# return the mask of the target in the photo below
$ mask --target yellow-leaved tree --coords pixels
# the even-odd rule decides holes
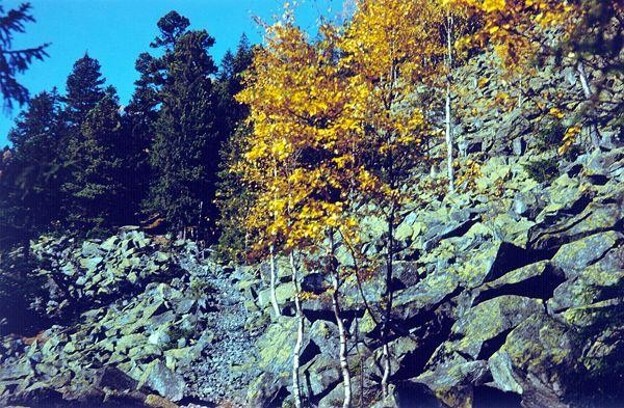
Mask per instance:
[[[321,39],[312,43],[287,15],[285,20],[267,28],[266,45],[256,53],[246,89],[237,96],[237,100],[250,106],[250,122],[254,129],[248,141],[248,149],[239,165],[239,170],[249,182],[255,185],[257,197],[249,213],[246,227],[255,231],[258,238],[256,248],[272,257],[277,249],[288,254],[296,290],[295,303],[298,324],[296,345],[293,351],[293,392],[296,407],[303,406],[299,376],[299,357],[303,340],[304,325],[299,280],[299,256],[320,257],[323,270],[333,281],[332,296],[334,312],[338,327],[340,348],[339,354],[345,393],[344,406],[351,406],[350,374],[347,359],[347,335],[340,309],[340,287],[343,280],[336,260],[337,236],[355,237],[356,222],[347,209],[347,199],[357,177],[353,153],[359,140],[361,127],[347,91],[348,83],[337,64],[336,33],[332,26],[321,27]]]
[[[362,117],[362,139],[358,142],[361,146],[359,192],[363,201],[374,203],[378,213],[384,220],[387,229],[384,240],[385,286],[383,311],[380,319],[383,348],[383,373],[381,383],[384,398],[389,395],[388,387],[392,370],[390,351],[388,344],[393,324],[391,320],[393,300],[392,283],[396,249],[395,231],[403,205],[409,200],[405,184],[411,170],[418,166],[425,138],[429,135],[427,121],[416,96],[416,88],[435,66],[433,57],[443,52],[435,25],[437,11],[431,2],[424,2],[393,0],[359,0],[352,20],[347,27],[341,47],[345,55],[341,62],[350,74],[349,82],[350,103],[357,106],[358,121]]]
[[[594,57],[596,52],[586,52],[591,48],[598,51],[596,44],[588,48],[586,39],[595,37],[595,32],[609,31],[609,27],[621,25],[612,23],[615,16],[622,16],[624,8],[618,1],[585,0],[450,0],[452,4],[465,7],[469,10],[470,15],[482,21],[482,28],[474,34],[463,39],[464,43],[474,42],[483,47],[487,44],[492,46],[503,60],[506,67],[511,70],[527,71],[529,64],[545,56],[556,56],[561,60],[574,65],[585,101],[591,107],[595,94],[586,68],[587,56]],[[601,138],[594,112],[588,108],[585,121],[592,147],[597,150],[600,146]],[[573,138],[566,138],[558,152],[564,154],[570,146]]]

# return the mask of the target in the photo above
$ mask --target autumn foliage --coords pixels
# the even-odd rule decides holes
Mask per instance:
[[[397,248],[395,233],[401,215],[414,193],[408,186],[416,171],[422,172],[432,157],[432,147],[439,146],[442,130],[434,108],[428,101],[447,99],[446,132],[449,192],[454,192],[451,102],[462,96],[453,94],[453,72],[456,67],[478,53],[489,50],[496,51],[506,69],[527,76],[534,67],[528,67],[544,55],[555,55],[574,41],[580,22],[588,20],[583,2],[544,0],[439,0],[434,1],[358,0],[354,16],[343,26],[322,25],[314,41],[298,26],[289,9],[282,20],[267,28],[264,46],[257,50],[238,101],[249,106],[249,132],[243,144],[243,154],[231,168],[255,194],[244,223],[258,253],[274,255],[275,251],[306,257],[326,256],[326,270],[336,282],[332,292],[335,305],[340,301],[340,285],[352,272],[372,271],[367,265],[383,265],[387,291],[382,293],[385,304],[376,317],[381,324],[382,341],[386,344],[392,330],[391,323],[393,265]],[[361,221],[364,209],[383,221],[385,228],[379,254],[365,254]],[[341,246],[347,247],[356,265],[350,269],[336,267],[335,250]],[[558,151],[563,155],[575,142],[582,126],[574,125],[567,130]],[[384,347],[382,388],[385,396],[391,371],[389,349]],[[457,184],[471,185],[469,178],[478,176],[478,167],[465,168]],[[508,95],[501,91],[491,103],[511,106]],[[579,74],[584,85],[587,79],[580,65]],[[345,385],[345,407],[351,398]],[[476,78],[477,85],[488,79]]]

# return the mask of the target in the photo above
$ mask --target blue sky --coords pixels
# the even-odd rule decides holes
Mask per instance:
[[[127,103],[133,91],[133,84],[138,76],[134,68],[135,59],[141,52],[150,51],[149,44],[158,33],[156,24],[160,17],[174,9],[191,20],[191,29],[206,29],[217,41],[211,53],[218,63],[226,50],[235,48],[242,34],[246,33],[253,43],[261,43],[262,31],[253,20],[252,16],[258,16],[269,23],[283,11],[283,0],[29,0],[36,23],[28,25],[26,33],[15,37],[14,47],[26,47],[48,42],[53,44],[48,49],[50,57],[43,62],[35,62],[20,79],[33,95],[56,86],[63,93],[66,79],[75,61],[86,53],[99,60],[108,83],[116,86],[122,104]],[[313,32],[321,16],[340,20],[343,0],[299,0],[297,7],[297,20],[304,29]],[[19,109],[10,114],[0,113],[0,148],[8,143],[6,136]],[[6,10],[16,6],[23,1],[14,0],[0,0]]]

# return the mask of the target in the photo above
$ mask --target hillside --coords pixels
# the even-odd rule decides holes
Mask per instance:
[[[472,188],[439,198],[425,197],[403,213],[395,233],[399,246],[392,285],[395,292],[390,343],[392,359],[392,397],[381,403],[378,382],[382,374],[380,323],[385,282],[380,273],[362,281],[361,291],[353,275],[341,287],[342,314],[349,334],[348,357],[355,403],[367,406],[447,406],[454,407],[521,406],[525,407],[614,406],[621,400],[624,275],[624,148],[581,155],[573,160],[560,162],[545,174],[536,173],[534,163],[557,161],[554,149],[540,153],[532,144],[541,137],[539,123],[530,110],[470,117],[472,123],[481,122],[480,128],[466,133],[466,140],[479,140],[481,147],[463,160],[487,155]],[[278,259],[279,281],[276,294],[283,317],[276,317],[271,308],[268,265],[220,265],[190,241],[170,241],[130,230],[101,242],[43,238],[31,246],[38,265],[31,273],[47,282],[36,301],[51,326],[33,338],[3,334],[0,377],[0,397],[4,404],[64,405],[209,406],[288,406],[292,391],[290,382],[292,353],[296,338],[295,291],[287,259]],[[309,295],[301,302],[306,326],[301,355],[302,389],[310,404],[325,407],[341,405],[341,383],[336,322],[327,277],[309,270],[300,284]],[[366,219],[368,242],[382,242],[384,221],[371,216]],[[550,71],[537,86],[547,89],[560,79]],[[353,264],[353,258],[344,250],[337,255],[341,265]],[[529,142],[525,149],[514,149],[513,135]],[[8,328],[19,326],[8,313]],[[487,95],[497,84],[491,84],[480,91]]]
[[[173,11],[161,19],[155,45],[163,54],[142,54],[136,66],[141,73],[133,105],[119,110],[113,91],[102,90],[98,62],[85,54],[70,77],[77,81],[66,96],[47,94],[35,99],[14,135],[22,144],[8,151],[0,169],[0,226],[10,226],[0,238],[0,406],[200,408],[204,407],[539,408],[619,407],[624,403],[624,84],[624,8],[619,2],[464,0],[414,2],[360,0],[343,26],[323,25],[314,40],[298,26],[289,4],[279,22],[266,27],[265,43],[254,47],[244,41],[219,75],[207,50],[214,41],[205,30],[188,30],[189,20]],[[89,110],[78,96],[82,77],[92,77],[89,99],[100,98]]]

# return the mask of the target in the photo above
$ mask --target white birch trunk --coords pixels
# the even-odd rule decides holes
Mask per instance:
[[[292,271],[292,278],[295,289],[295,303],[296,315],[298,323],[297,328],[297,338],[293,353],[292,378],[293,395],[296,408],[302,408],[301,390],[299,377],[300,361],[300,356],[303,343],[304,327],[304,318],[299,297],[300,291],[298,281],[298,275],[293,253],[291,252],[289,256],[290,264]]]
[[[277,276],[275,257],[274,251],[274,247],[272,244],[270,247],[270,294],[272,306],[274,310],[275,316],[277,317],[281,315],[281,311],[278,303],[276,294]]]
[[[579,75],[580,82],[582,87],[585,98],[589,101],[593,98],[594,94],[588,79],[583,62],[579,62],[577,66],[577,70]],[[590,138],[592,145],[593,149],[599,149],[600,145],[600,137],[598,129],[592,118],[592,122],[589,126],[589,130]]]
[[[343,408],[349,408],[351,405],[352,394],[351,385],[351,379],[347,357],[347,340],[346,331],[341,316],[338,295],[339,286],[338,281],[338,277],[334,275],[333,280],[334,280],[333,285],[334,292],[332,298],[334,312],[338,327],[339,335],[339,360],[343,379],[344,397]]]

